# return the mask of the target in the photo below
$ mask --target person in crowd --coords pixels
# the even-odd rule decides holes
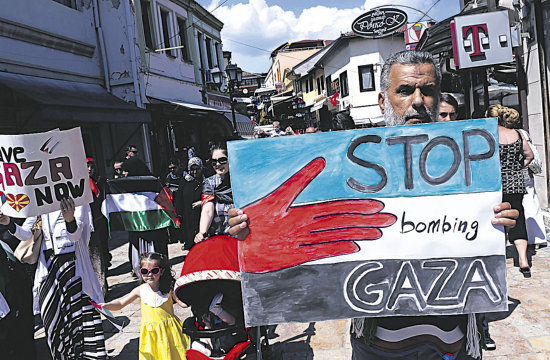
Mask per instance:
[[[179,158],[174,157],[169,160],[168,167],[169,173],[166,175],[164,184],[172,193],[172,201],[175,207],[176,199],[178,195],[179,189],[179,182],[186,174],[182,166]],[[175,243],[182,240],[183,234],[183,230],[181,227],[177,228],[172,226],[168,228],[169,238],[169,243]],[[187,157],[187,152],[185,152],[185,156]],[[180,220],[181,223],[181,217]]]
[[[181,221],[183,229],[183,250],[190,250],[194,243],[194,238],[199,229],[199,224],[201,212],[201,197],[204,178],[202,169],[203,165],[202,159],[198,157],[192,157],[188,163],[188,174],[180,180],[178,193],[176,199],[175,205],[177,214],[181,217]]]
[[[508,232],[508,240],[513,243],[518,253],[519,270],[526,278],[531,277],[531,272],[527,257],[527,235],[524,212],[522,203],[523,197],[526,192],[524,170],[535,157],[527,142],[517,130],[509,128],[514,126],[519,119],[519,114],[516,110],[499,105],[492,105],[487,110],[486,117],[497,117],[499,126],[499,148],[501,164],[501,175],[502,181],[503,201],[511,203],[512,207],[519,210],[519,216],[515,227]]]
[[[481,357],[477,336],[467,339],[467,326],[470,315],[454,315],[450,316],[405,316],[370,318],[357,318],[352,320],[351,334],[352,360],[407,359],[418,359],[433,360],[447,357],[451,359],[475,359]],[[381,74],[381,91],[378,98],[380,107],[385,119],[386,126],[393,126],[436,122],[439,103],[441,76],[439,68],[430,53],[417,51],[403,51],[390,56],[383,66]],[[229,212],[230,234],[244,241],[248,233],[248,217],[242,210],[233,208]],[[492,224],[510,227],[514,226],[518,211],[511,208],[510,203],[501,203],[494,206],[495,216],[492,220]],[[477,334],[477,329],[473,329],[472,334]]]
[[[278,121],[273,121],[273,128],[270,133],[271,138],[272,137],[279,136],[285,135],[284,134],[280,127],[280,122]]]
[[[317,129],[315,127],[311,126],[310,126],[306,128],[305,133],[316,133],[317,131]]]
[[[209,156],[205,161],[203,168],[203,173],[205,178],[208,178],[216,174],[216,172],[213,167],[212,160]],[[217,142],[213,140],[210,140],[208,144],[208,153],[211,154],[214,147],[216,146]]]
[[[126,176],[124,173],[123,168],[124,159],[118,159],[114,161],[113,165],[113,169],[114,173],[113,174],[113,178],[118,178]]]
[[[285,130],[285,131],[284,135],[288,136],[289,135],[295,135],[295,133],[292,127],[290,126],[288,126]]]
[[[220,145],[212,147],[211,157],[213,167],[217,174],[205,179],[202,192],[202,206],[199,227],[199,231],[196,235],[194,240],[196,244],[210,236],[216,235],[227,234],[229,227],[227,222],[228,218],[227,210],[234,207],[229,172],[229,167],[227,149]]]
[[[132,268],[131,274],[134,278],[138,278],[137,272],[139,264],[139,254],[146,252],[153,251],[164,254],[168,258],[168,239],[169,241],[168,230],[165,228],[160,229],[136,232],[138,231],[129,231],[129,248],[128,252],[129,262]],[[139,166],[137,162],[130,162],[134,159],[140,160],[135,157],[132,157],[124,161],[123,167],[125,176],[150,176],[152,175],[143,162],[143,167]]]
[[[90,205],[92,215],[93,227],[89,243],[89,250],[92,266],[102,287],[103,294],[106,294],[108,286],[106,276],[108,268],[110,265],[111,257],[108,246],[108,231],[107,220],[101,212],[102,203],[105,198],[105,179],[97,173],[95,161],[92,157],[87,157],[87,163],[90,185],[92,192],[93,201]]]
[[[457,120],[458,114],[458,103],[456,99],[450,94],[446,93],[442,93],[440,97],[439,108],[438,122],[451,121]]]
[[[173,293],[172,289],[175,281],[166,256],[158,253],[150,252],[142,255],[140,259],[140,274],[142,284],[135,288],[128,294],[122,297],[100,305],[107,310],[120,310],[137,299],[141,299],[141,317],[139,351],[139,360],[157,359],[185,360],[189,341],[189,337],[182,332],[182,324],[179,318],[174,314],[173,304],[174,300],[181,306],[186,307]]]
[[[254,138],[265,138],[270,137],[270,135],[266,133],[263,129],[259,128],[254,130]]]
[[[103,302],[103,294],[90,260],[88,245],[92,228],[92,219],[90,207],[86,205],[76,207],[72,198],[65,198],[60,203],[60,210],[40,216],[42,231],[44,237],[35,275],[33,292],[35,314],[40,312],[51,354],[53,359],[106,359],[104,336],[100,315],[89,301]],[[27,218],[21,227],[9,217],[0,213],[0,224],[7,226],[10,233],[20,240],[27,240],[31,235],[31,227],[37,221],[36,217]]]
[[[168,169],[169,171],[165,179],[165,186],[171,190],[174,195],[174,198],[178,190],[180,180],[184,174],[184,170],[181,164],[181,161],[177,158],[170,158],[168,165]]]
[[[34,360],[36,356],[34,341],[34,327],[32,281],[34,275],[35,265],[25,264],[18,261],[12,254],[21,242],[9,233],[7,226],[0,224],[0,347],[2,351],[2,358],[9,359]],[[13,219],[22,223],[22,219]]]
[[[136,156],[138,152],[137,146],[133,145],[129,145],[126,150],[126,158],[123,163],[122,168],[123,168],[123,172],[127,173],[126,176],[145,176],[152,175],[152,173],[144,162]]]

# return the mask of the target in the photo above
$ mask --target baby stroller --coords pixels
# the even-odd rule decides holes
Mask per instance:
[[[191,348],[187,353],[187,360],[225,359],[224,360],[242,359],[255,352],[258,360],[262,358],[260,335],[260,329],[247,329],[244,325],[244,315],[237,250],[237,240],[227,236],[215,236],[196,244],[187,255],[181,273],[175,284],[175,294],[183,302],[191,307],[193,315],[185,320],[183,324],[183,332],[191,338]],[[233,324],[229,325],[211,312],[213,301],[234,317]],[[264,336],[263,346],[267,348],[267,341]],[[210,339],[209,344],[204,339]]]

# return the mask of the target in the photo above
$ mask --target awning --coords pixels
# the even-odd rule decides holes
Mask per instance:
[[[326,98],[325,100],[319,102],[313,105],[311,109],[310,108],[310,112],[314,112],[322,108],[325,102],[326,102]]]
[[[250,97],[238,97],[234,98],[234,101],[238,103],[245,103],[249,104],[252,103],[252,99],[251,101]]]
[[[235,113],[236,127],[237,125],[237,131],[240,136],[249,138],[253,137],[255,124],[251,119],[246,116],[239,113]],[[225,113],[225,115],[229,121],[233,124],[233,119],[231,113]]]
[[[275,96],[271,97],[271,102],[272,100],[273,104],[277,104],[285,101],[294,97],[296,97],[292,95],[290,96]]]
[[[257,89],[256,89],[254,93],[255,95],[267,93],[271,92],[275,92],[278,90],[274,87],[262,87]]]
[[[350,110],[350,115],[356,125],[373,124],[379,123],[385,120],[382,114],[378,105],[371,105],[373,106],[351,107]]]
[[[151,97],[151,99],[154,99],[159,100],[166,103],[170,103],[177,106],[187,109],[199,111],[210,112],[224,113],[231,112],[231,110],[215,107],[203,104],[198,104],[179,101],[175,101],[171,100],[156,98]]]
[[[100,85],[44,78],[10,73],[0,72],[0,84],[1,84],[41,105],[39,109],[41,119],[49,121],[102,122],[127,122],[136,123],[151,122],[151,116],[145,109],[141,109],[110,94]]]

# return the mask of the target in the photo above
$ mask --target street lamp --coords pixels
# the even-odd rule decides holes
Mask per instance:
[[[228,84],[228,90],[230,98],[230,102],[232,114],[232,118],[234,127],[235,134],[238,134],[237,127],[234,104],[233,99],[234,87],[238,85],[242,80],[242,69],[235,64],[229,63],[226,67],[225,74],[217,67],[211,70],[212,81],[218,88],[222,85],[224,76],[227,80]]]

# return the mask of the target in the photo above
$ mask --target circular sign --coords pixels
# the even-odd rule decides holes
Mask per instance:
[[[352,31],[359,36],[370,38],[382,38],[390,35],[400,28],[402,28],[407,22],[407,14],[401,10],[393,8],[377,8],[363,14],[353,21],[352,26]]]

